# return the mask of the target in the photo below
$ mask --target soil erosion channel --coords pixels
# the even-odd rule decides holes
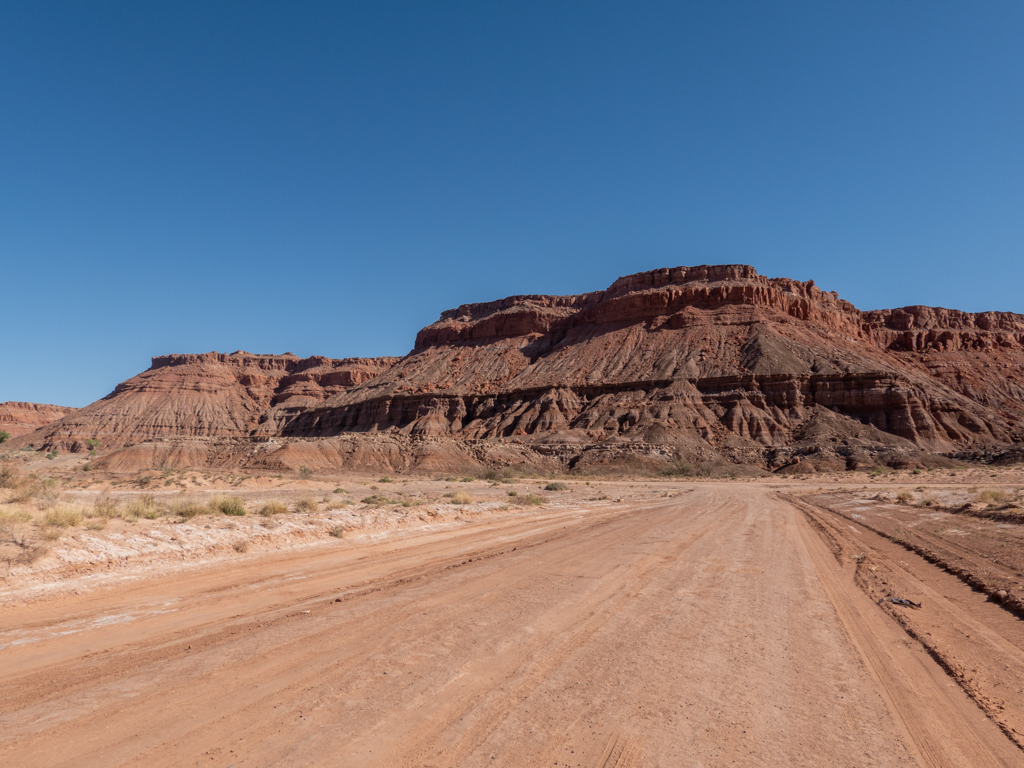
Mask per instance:
[[[274,555],[7,610],[0,617],[0,763],[12,766],[508,766],[717,766],[721,765],[882,766],[1007,766],[1024,764],[1022,753],[909,635],[856,585],[800,510],[762,486],[702,483],[689,492],[653,503],[555,510],[366,544],[341,541],[336,549]]]

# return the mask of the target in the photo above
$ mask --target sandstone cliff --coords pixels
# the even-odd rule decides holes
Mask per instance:
[[[836,436],[890,445],[892,436],[924,450],[937,451],[1020,441],[1024,417],[1024,317],[1007,313],[971,314],[917,307],[865,313],[810,282],[764,278],[747,266],[705,266],[648,272],[620,279],[605,291],[568,297],[522,296],[445,311],[439,321],[421,331],[411,354],[378,377],[307,410],[281,425],[283,434],[304,437],[384,430],[461,439],[517,438],[595,445],[611,440],[747,451],[785,447],[805,439],[827,417]]]
[[[247,438],[261,425],[269,427],[376,375],[396,362],[396,358],[353,359],[335,360],[322,357],[299,358],[293,355],[256,355],[240,351],[233,353],[177,354],[153,358],[150,369],[118,385],[110,395],[47,426],[22,442],[81,451],[87,438],[96,438],[107,450],[159,437]]]
[[[78,410],[74,408],[43,404],[11,401],[0,403],[0,430],[5,432],[14,437],[32,432],[43,426]]]
[[[119,386],[110,396],[32,435],[33,445],[67,445],[94,436],[111,445],[129,445],[154,438],[192,438],[188,448],[166,442],[133,452],[138,462],[231,463],[286,467],[304,459],[309,465],[395,467],[499,466],[520,463],[582,469],[628,460],[657,463],[688,458],[776,466],[803,457],[802,467],[849,468],[880,462],[920,462],[923,454],[997,450],[1024,440],[1024,315],[995,312],[975,314],[923,307],[865,312],[810,282],[764,277],[747,265],[668,268],[621,278],[605,290],[573,296],[519,296],[451,309],[417,335],[414,348],[406,357],[359,360],[211,354],[155,357],[152,369]],[[211,439],[242,440],[230,448],[212,446]]]

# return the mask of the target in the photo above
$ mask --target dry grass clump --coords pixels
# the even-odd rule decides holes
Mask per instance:
[[[98,517],[108,519],[121,516],[117,502],[109,497],[100,497],[94,504],[92,517]]]
[[[445,495],[451,500],[451,503],[458,505],[472,504],[473,498],[468,492],[462,491],[456,491]]]
[[[563,491],[568,489],[567,484],[560,482],[549,482],[544,488],[545,491]]]
[[[249,540],[242,540],[234,542],[233,546],[234,550],[239,553],[244,553],[248,552],[249,548]]]
[[[365,504],[371,508],[375,508],[394,503],[389,499],[380,495],[374,494],[361,500],[361,503]]]
[[[906,504],[910,503],[913,499],[913,494],[908,491],[900,491],[897,495],[897,501],[902,504]]]
[[[325,510],[330,511],[349,507],[352,503],[350,501],[343,499],[326,501],[324,506]]]
[[[83,518],[81,512],[75,509],[64,506],[55,506],[47,510],[41,521],[42,525],[61,528],[81,526]]]
[[[287,506],[282,502],[278,500],[272,500],[263,504],[259,511],[260,516],[271,517],[276,514],[284,514],[288,512]]]
[[[342,526],[335,526],[328,531],[329,535],[336,538],[343,538],[345,533],[345,528]]]
[[[13,525],[31,521],[32,516],[29,512],[19,506],[18,508],[0,508],[0,529]]]
[[[313,512],[317,511],[319,506],[317,500],[311,497],[304,497],[295,502],[295,512]]]
[[[25,481],[15,468],[10,466],[2,466],[0,469],[0,488],[5,489],[18,489]]]
[[[193,499],[189,499],[174,502],[170,505],[169,510],[170,514],[178,516],[186,520],[202,515],[211,513],[210,507]]]
[[[545,499],[533,494],[527,494],[525,495],[518,495],[511,497],[510,504],[520,507],[541,506],[545,504]]]
[[[242,501],[239,497],[233,496],[218,496],[210,500],[209,507],[213,512],[231,516],[243,516],[247,513]]]
[[[136,520],[140,518],[150,519],[154,519],[160,516],[162,510],[155,500],[152,496],[147,495],[140,497],[131,499],[121,510],[121,516],[127,520]]]
[[[977,493],[977,501],[994,506],[1001,504],[1006,504],[1010,499],[1009,494],[999,490],[986,489]]]

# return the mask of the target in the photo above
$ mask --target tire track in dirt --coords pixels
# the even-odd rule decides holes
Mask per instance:
[[[1012,612],[992,601],[979,604],[975,589],[929,560],[907,551],[903,543],[892,541],[862,522],[840,517],[857,535],[856,540],[832,519],[830,511],[794,500],[821,531],[831,539],[839,552],[843,552],[855,569],[855,581],[875,600],[880,600],[894,588],[899,595],[908,595],[924,605],[924,609],[905,613],[893,605],[883,602],[880,609],[926,650],[938,664],[1019,749],[1024,750],[1024,713],[1019,705],[1024,691],[1024,636]],[[883,571],[886,584],[877,583]]]
[[[942,668],[928,657],[913,653],[907,642],[899,642],[898,631],[887,615],[855,584],[850,573],[845,573],[815,529],[800,515],[805,543],[831,601],[852,642],[861,654],[871,674],[878,682],[891,712],[901,725],[921,765],[948,768],[960,766],[1011,766],[1020,764],[1021,754],[977,704],[957,687],[951,690],[950,679]],[[802,503],[790,499],[792,505],[804,508]]]

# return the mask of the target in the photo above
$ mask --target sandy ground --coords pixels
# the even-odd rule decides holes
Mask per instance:
[[[1014,741],[1024,699],[1016,686],[1024,655],[1019,619],[947,570],[828,506],[817,490],[790,483],[711,482],[662,484],[637,481],[598,492],[584,485],[537,509],[500,508],[505,487],[480,486],[474,513],[459,512],[445,522],[416,521],[286,549],[239,553],[185,566],[124,568],[125,579],[102,581],[83,575],[77,594],[20,582],[6,586],[20,593],[0,606],[0,762],[14,766],[635,766],[1024,766],[1024,754]],[[876,602],[886,595],[912,596],[920,610]]]

